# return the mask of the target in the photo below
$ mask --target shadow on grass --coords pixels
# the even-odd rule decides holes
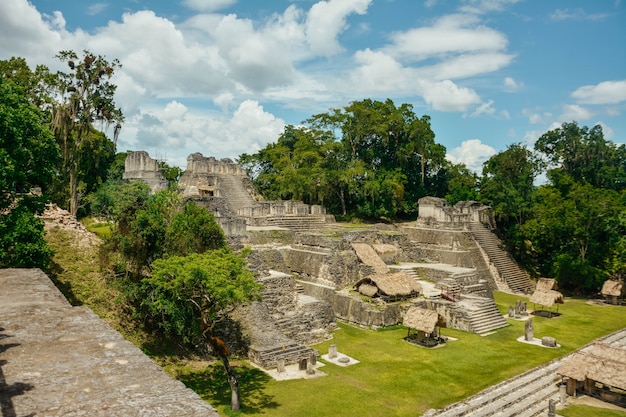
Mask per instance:
[[[54,284],[65,297],[69,303],[73,306],[79,306],[83,305],[83,302],[79,300],[73,291],[71,283],[62,281],[60,278],[63,274],[65,270],[61,265],[54,261],[51,261],[47,268],[46,267],[45,272]]]
[[[184,372],[178,375],[178,379],[217,409],[230,410],[231,398],[231,392],[226,373],[221,363],[209,365],[205,370]],[[235,371],[239,376],[241,399],[241,412],[245,414],[257,414],[265,410],[279,407],[278,403],[274,401],[273,397],[265,393],[265,386],[270,381],[271,377],[259,369],[246,366],[235,367]]]

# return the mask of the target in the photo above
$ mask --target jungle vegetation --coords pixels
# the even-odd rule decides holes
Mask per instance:
[[[299,126],[287,125],[281,135],[256,153],[240,155],[237,162],[247,169],[260,192],[268,199],[295,199],[311,204],[321,204],[341,220],[388,222],[416,219],[419,198],[429,195],[444,198],[451,204],[464,200],[474,200],[492,206],[496,219],[497,231],[513,255],[535,276],[556,277],[562,290],[586,295],[597,292],[605,278],[624,276],[626,269],[626,147],[605,139],[601,126],[586,127],[572,121],[543,134],[532,147],[516,142],[487,160],[480,173],[470,171],[466,166],[445,160],[446,148],[437,142],[428,115],[416,115],[411,105],[366,99],[310,117]],[[104,217],[115,223],[117,248],[124,254],[130,275],[150,268],[150,264],[168,252],[142,228],[155,226],[146,213],[138,220],[141,210],[129,210],[133,198],[148,198],[121,181],[124,153],[117,153],[115,137],[124,119],[114,100],[115,87],[109,78],[121,64],[85,50],[81,56],[71,51],[61,51],[57,58],[68,65],[68,72],[51,73],[45,66],[30,67],[22,57],[0,62],[0,142],[0,168],[1,218],[0,265],[45,265],[47,258],[42,226],[33,216],[41,210],[43,201],[52,201],[81,217],[91,215]],[[133,227],[153,247],[128,249],[130,243],[119,236],[125,227]],[[175,167],[165,167],[173,190],[181,171]],[[43,197],[27,195],[32,187],[41,187]],[[109,125],[114,127],[112,140],[102,132]]]

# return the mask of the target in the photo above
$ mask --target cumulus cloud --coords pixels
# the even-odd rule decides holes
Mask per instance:
[[[486,51],[498,51],[506,48],[508,41],[502,33],[482,25],[475,16],[456,14],[441,17],[430,26],[415,28],[402,32],[397,32],[391,35],[392,44],[386,48],[392,55],[410,61],[421,61],[430,57],[453,53],[466,53]]]
[[[226,114],[214,114],[196,108],[192,109],[174,100],[160,107],[145,110],[141,113],[127,119],[118,142],[120,149],[143,149],[153,153],[167,153],[168,163],[185,168],[186,155],[197,152],[222,158],[227,157],[233,159],[243,153],[254,153],[276,139],[284,129],[285,122],[266,111],[257,101],[247,100],[240,103],[234,112]]]
[[[471,115],[472,117],[476,117],[482,114],[491,115],[493,115],[496,111],[496,110],[493,106],[494,101],[492,100],[488,100],[488,101],[483,103],[474,110]]]
[[[471,139],[462,142],[461,146],[454,148],[446,155],[446,159],[455,164],[464,163],[467,167],[467,168],[477,173],[481,172],[483,163],[492,156],[496,154],[496,150],[492,147],[483,143],[478,139]]]
[[[347,18],[351,13],[364,14],[372,1],[370,0],[329,0],[327,1],[320,1],[313,5],[308,14],[306,24],[306,38],[312,51],[318,54],[326,56],[331,56],[343,51],[343,50],[336,37],[347,28]]]
[[[585,104],[615,104],[626,101],[626,79],[624,80],[605,81],[595,85],[589,85],[580,87],[574,91],[571,95],[572,98],[576,99],[578,103]]]
[[[447,111],[466,111],[470,105],[475,104],[480,102],[480,98],[474,90],[464,87],[460,87],[450,80],[445,80],[438,82],[429,82],[423,81],[419,83],[420,93],[426,102],[436,110]]]
[[[563,122],[577,121],[581,121],[590,119],[594,115],[591,111],[585,108],[578,105],[563,105],[563,113],[558,117],[558,121]]]

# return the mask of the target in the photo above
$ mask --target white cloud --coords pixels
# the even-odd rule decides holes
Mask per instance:
[[[493,106],[494,101],[492,100],[488,100],[487,102],[481,103],[481,105],[477,107],[471,115],[472,117],[476,117],[482,114],[490,115],[494,114],[496,110]]]
[[[460,9],[467,12],[472,13],[480,14],[493,11],[499,11],[503,10],[506,6],[511,5],[516,3],[521,0],[464,0],[462,5]]]
[[[510,92],[515,92],[523,88],[524,86],[523,82],[518,82],[511,77],[505,77],[504,81],[505,91]]]
[[[604,138],[608,140],[612,140],[614,136],[614,130],[609,126],[605,123],[601,121],[597,121],[594,125],[600,125],[602,128]]]
[[[276,139],[284,129],[285,122],[264,110],[257,101],[247,100],[240,103],[234,112],[226,115],[212,113],[198,109],[191,109],[176,101],[171,101],[164,106],[150,109],[127,119],[118,142],[120,149],[142,149],[151,152],[167,153],[168,163],[184,168],[187,155],[198,152],[220,158],[227,157],[233,159],[243,153],[254,153]]]
[[[580,87],[574,91],[571,95],[572,98],[576,99],[578,103],[585,104],[615,104],[626,101],[626,79],[624,80],[605,81],[595,85],[588,85]]]
[[[467,88],[458,86],[453,82],[448,80],[437,82],[431,82],[423,81],[419,82],[419,91],[426,102],[436,110],[447,111],[466,111],[469,106],[480,102],[480,98],[474,90]]]
[[[585,108],[578,105],[563,105],[563,113],[558,117],[558,121],[562,122],[581,121],[590,119],[594,115],[591,111]]]
[[[96,15],[100,13],[105,10],[108,6],[108,4],[106,3],[94,3],[87,8],[87,14],[90,15]]]
[[[336,37],[347,28],[347,17],[351,14],[365,14],[372,0],[329,0],[327,1],[320,1],[313,5],[309,11],[306,23],[306,38],[312,51],[318,54],[326,56],[331,56],[343,51],[343,50]]]
[[[522,110],[522,114],[528,118],[530,124],[537,124],[546,123],[547,121],[552,119],[552,114],[548,112],[543,112],[539,109],[534,110],[526,108]]]
[[[392,56],[400,57],[404,60],[415,61],[425,60],[430,57],[453,53],[472,53],[490,51],[499,51],[505,49],[508,43],[506,37],[501,33],[482,25],[476,17],[471,15],[447,15],[437,20],[432,26],[416,28],[394,33],[391,37],[392,45],[386,48]]]
[[[496,150],[492,147],[483,143],[478,139],[471,139],[462,142],[461,146],[453,149],[446,155],[446,159],[455,164],[461,163],[465,164],[467,168],[477,173],[481,172],[483,163],[492,156],[496,154]]]
[[[223,9],[228,7],[236,3],[236,0],[184,0],[182,3],[186,6],[192,9],[203,12],[211,12]]]
[[[584,20],[599,21],[611,16],[607,13],[592,13],[590,14],[586,12],[582,8],[578,8],[572,9],[566,8],[564,9],[557,9],[550,14],[550,19],[555,21],[574,20]]]

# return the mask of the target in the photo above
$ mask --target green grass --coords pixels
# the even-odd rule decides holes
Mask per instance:
[[[567,417],[591,417],[589,416],[598,417],[622,417],[626,416],[626,412],[625,411],[602,408],[598,408],[590,406],[582,405],[572,405],[560,410],[558,410],[558,414]]]
[[[103,222],[93,218],[86,218],[81,221],[84,225],[87,230],[95,234],[102,239],[109,238],[112,234],[112,224],[109,222]]]
[[[524,334],[524,322],[510,320],[511,325],[485,337],[450,329],[443,329],[442,334],[459,339],[437,349],[429,349],[405,343],[406,329],[400,328],[383,331],[370,331],[342,324],[332,340],[315,346],[323,355],[331,343],[336,344],[340,352],[352,356],[362,363],[345,368],[329,364],[319,369],[329,375],[324,377],[304,380],[276,381],[255,368],[241,367],[242,416],[413,416],[420,415],[430,408],[440,408],[460,400],[501,381],[568,353],[598,337],[605,335],[626,326],[626,315],[623,307],[589,305],[583,300],[571,299],[559,308],[560,316],[552,318],[534,317],[533,321],[535,337],[554,336],[561,347],[557,349],[549,349],[517,342],[516,339]],[[230,397],[227,383],[219,367],[206,370],[178,369],[179,378],[226,416]],[[504,312],[521,297],[498,293],[496,297],[499,308]]]

